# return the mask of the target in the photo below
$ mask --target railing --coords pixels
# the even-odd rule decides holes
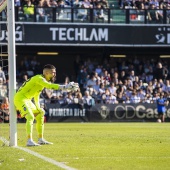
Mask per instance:
[[[115,9],[111,8],[107,9],[99,9],[93,8],[89,9],[85,8],[73,8],[69,7],[59,8],[55,8],[51,7],[47,8],[41,8],[36,7],[32,9],[32,14],[28,14],[24,11],[24,7],[16,7],[15,10],[15,18],[16,22],[50,22],[57,23],[55,22],[63,23],[61,22],[68,23],[95,23],[126,24],[134,24],[132,23],[139,24],[169,24],[170,22],[170,10],[163,9],[161,10],[149,10],[123,9]],[[160,19],[154,19],[150,20],[149,16],[147,15],[152,11],[159,13],[160,13],[159,18]],[[0,21],[6,21],[7,17],[5,11],[4,11],[0,13]],[[39,9],[43,9],[44,13],[43,16],[40,16],[38,11]],[[97,12],[103,12],[102,17],[98,17]],[[31,8],[33,7],[28,7]]]

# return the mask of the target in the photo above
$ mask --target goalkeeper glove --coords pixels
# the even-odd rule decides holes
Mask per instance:
[[[74,90],[74,91],[79,88],[78,83],[71,82],[66,85],[61,85],[58,87],[62,90],[72,90],[70,91]]]

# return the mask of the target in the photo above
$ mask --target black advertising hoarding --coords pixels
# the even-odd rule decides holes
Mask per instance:
[[[89,108],[85,106],[83,108],[78,104],[62,104],[64,105],[56,104],[46,104],[49,116],[49,122],[77,122],[81,121],[86,122],[90,121],[89,117],[90,115]]]
[[[140,104],[96,104],[96,105],[89,108],[88,106],[84,106],[84,108],[80,108],[79,105],[75,104],[66,105],[52,104],[47,104],[48,111],[49,115],[49,122],[82,122],[80,121],[87,122],[149,122],[156,121],[158,117],[157,111],[156,104],[152,104],[142,103]],[[166,117],[166,121],[170,121],[170,107],[167,108]]]
[[[154,46],[162,46],[162,47],[170,45],[170,26],[166,25],[134,25],[136,24],[130,25],[123,24],[121,25],[115,25],[111,24],[107,25],[91,24],[62,24],[52,23],[48,24],[36,23],[17,23],[15,28],[16,32],[16,45],[46,45],[53,46],[58,45],[69,46],[67,45],[74,46],[116,46],[137,46],[141,47],[143,46],[147,47]],[[1,24],[0,39],[0,44],[7,44],[7,34],[6,23]]]

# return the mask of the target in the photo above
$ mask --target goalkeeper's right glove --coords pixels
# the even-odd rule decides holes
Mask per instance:
[[[78,89],[79,88],[78,83],[71,82],[66,85],[61,85],[58,87],[62,90],[71,90],[71,91],[76,89],[77,88]]]

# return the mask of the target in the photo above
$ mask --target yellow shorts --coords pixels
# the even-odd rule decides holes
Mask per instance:
[[[28,113],[28,115],[32,115],[38,113],[39,113],[39,112],[36,107],[34,103],[29,99],[25,98],[26,97],[22,95],[18,95],[14,97],[14,104],[16,108],[16,111],[17,109],[20,113],[22,118],[23,117],[25,117]]]

